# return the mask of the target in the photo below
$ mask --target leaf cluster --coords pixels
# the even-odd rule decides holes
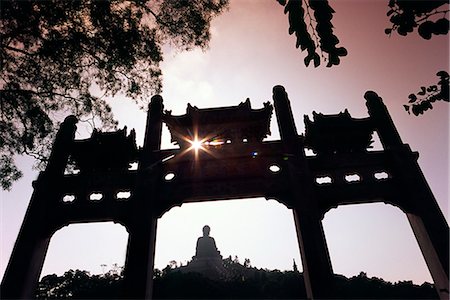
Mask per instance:
[[[9,189],[13,181],[20,177],[20,173],[14,163],[13,156],[17,154],[30,154],[45,161],[52,135],[59,121],[69,114],[73,114],[82,120],[95,120],[102,124],[103,129],[114,128],[116,124],[106,98],[121,93],[131,98],[144,107],[151,95],[162,91],[162,76],[160,65],[163,59],[162,46],[168,43],[183,50],[195,47],[207,47],[210,37],[210,21],[227,7],[228,0],[207,1],[201,0],[165,0],[153,1],[131,0],[92,1],[88,0],[66,1],[11,0],[2,2],[0,24],[0,93],[1,97],[0,116],[0,173],[2,188]]]
[[[236,276],[220,280],[213,280],[205,277],[199,273],[181,273],[176,268],[161,275],[161,271],[155,270],[154,274],[160,274],[153,279],[153,297],[157,299],[305,299],[306,295],[303,274],[295,271],[285,271],[251,268],[247,268],[237,262],[228,259],[229,267],[236,270]],[[122,274],[110,271],[102,275],[91,275],[88,271],[70,270],[62,276],[48,275],[43,277],[36,291],[36,297],[40,299],[72,298],[81,299],[115,299],[120,298],[123,280]],[[334,281],[335,289],[333,294],[336,299],[439,299],[434,286],[426,282],[421,285],[416,285],[409,281],[401,281],[394,283],[388,282],[380,278],[374,277],[369,278],[366,273],[362,272],[358,275],[350,278],[340,275],[334,275]]]
[[[442,101],[449,102],[449,74],[445,71],[440,71],[436,74],[439,78],[438,84],[427,86],[429,87],[422,86],[417,94],[412,93],[408,96],[409,98],[408,104],[403,105],[405,110],[410,114],[412,112],[416,116],[423,114],[426,111],[433,108],[432,103],[438,101]]]
[[[335,275],[336,296],[341,299],[438,299],[438,296],[434,287],[429,283],[425,282],[421,285],[416,285],[411,281],[400,281],[393,283],[386,281],[381,278],[373,277],[368,277],[365,272],[360,272],[360,274],[350,278],[340,275]]]
[[[279,3],[284,6],[284,13],[288,15],[289,25],[289,34],[295,34],[296,38],[296,47],[301,49],[302,51],[307,50],[307,54],[303,61],[307,67],[313,61],[314,67],[318,67],[322,61],[327,63],[326,66],[331,67],[340,63],[340,57],[347,55],[347,50],[343,47],[337,47],[339,40],[333,33],[333,26],[331,21],[333,16],[334,11],[329,4],[327,0],[320,1],[314,0],[278,0]]]
[[[69,270],[59,277],[55,274],[44,276],[39,283],[35,295],[37,299],[65,299],[69,298],[80,299],[112,299],[117,298],[122,287],[123,277],[122,275],[112,271],[109,271],[102,275],[92,275],[87,271],[75,270]]]
[[[390,9],[389,9],[386,16],[390,16],[390,21],[393,27],[385,29],[385,33],[389,35],[395,31],[400,35],[405,36],[409,33],[413,32],[416,27],[419,34],[423,38],[428,40],[431,39],[432,35],[443,35],[448,33],[449,29],[449,22],[447,15],[449,11],[448,6],[448,1],[444,0],[435,0],[431,1],[417,0],[390,0],[388,5]]]

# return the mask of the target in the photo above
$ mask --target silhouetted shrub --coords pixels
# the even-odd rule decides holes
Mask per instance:
[[[209,279],[198,273],[182,273],[176,268],[166,268],[164,272],[155,271],[153,298],[158,299],[305,299],[306,295],[302,274],[298,272],[261,269],[243,266],[237,262],[228,261],[228,267],[232,272],[233,276],[220,280]],[[122,285],[122,275],[113,272],[109,272],[103,275],[90,275],[88,271],[70,270],[62,276],[50,275],[43,277],[36,292],[36,298],[43,299],[73,298],[80,299],[115,299],[120,298]],[[375,277],[369,278],[366,273],[362,272],[357,276],[347,278],[341,275],[335,275],[335,285],[334,298],[339,299],[439,299],[432,283],[427,283],[416,285],[409,281],[401,281],[394,283],[387,282],[380,278]]]

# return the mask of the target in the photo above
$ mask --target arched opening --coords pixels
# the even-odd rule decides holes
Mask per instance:
[[[202,229],[205,224],[211,227],[210,235],[215,239],[217,247],[223,258],[238,256],[240,263],[244,264],[244,259],[250,259],[251,266],[258,268],[277,269],[282,271],[287,270],[293,270],[293,260],[294,258],[300,272],[302,270],[299,250],[292,211],[275,200],[267,200],[259,198],[246,199],[219,201],[212,201],[197,203],[186,203],[179,207],[175,207],[163,215],[158,221],[155,257],[155,268],[164,269],[172,260],[185,266],[195,253],[197,239],[202,235]]]
[[[88,271],[92,274],[102,274],[114,268],[120,268],[124,266],[128,235],[124,226],[110,222],[96,223],[72,224],[59,230],[52,236],[41,274],[41,278],[47,275],[52,274],[63,275],[65,271],[78,269]]]
[[[339,207],[328,212],[323,220],[323,224],[333,268],[334,273],[343,275],[347,277],[355,276],[362,272],[366,272],[368,277],[377,277],[392,282],[410,280],[417,284],[425,282],[433,282],[421,252],[405,214],[399,208],[381,203],[374,204],[348,205]]]

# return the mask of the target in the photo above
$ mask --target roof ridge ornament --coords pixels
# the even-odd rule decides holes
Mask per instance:
[[[250,99],[249,98],[235,106],[221,107],[201,109],[188,103],[187,105],[186,114],[175,116],[171,114],[171,111],[164,111],[163,120],[167,125],[171,134],[171,141],[176,143],[182,148],[189,148],[193,141],[202,141],[207,143],[213,140],[233,141],[260,142],[270,134],[270,123],[273,107],[269,102],[265,102],[262,108],[256,109],[252,109]]]

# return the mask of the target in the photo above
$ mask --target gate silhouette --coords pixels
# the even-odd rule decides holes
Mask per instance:
[[[74,140],[77,119],[72,116],[67,117],[58,131],[47,167],[33,184],[34,191],[2,282],[2,298],[32,298],[43,264],[51,236],[59,229],[72,223],[111,221],[120,223],[127,228],[129,235],[124,272],[124,298],[151,298],[157,219],[171,208],[189,202],[257,197],[275,199],[293,210],[303,268],[307,298],[333,298],[333,272],[321,222],[324,215],[329,209],[346,204],[384,202],[398,207],[406,214],[431,274],[440,298],[449,299],[448,267],[449,263],[449,227],[417,163],[418,154],[403,143],[381,98],[375,92],[367,92],[365,96],[369,117],[361,119],[353,119],[347,111],[336,115],[313,114],[313,121],[305,116],[305,135],[298,135],[287,94],[281,85],[273,88],[273,101],[281,137],[279,141],[262,141],[268,135],[273,106],[267,102],[262,109],[252,109],[249,100],[234,107],[199,109],[189,105],[185,116],[172,116],[171,111],[163,111],[163,100],[161,96],[152,97],[148,113],[144,143],[141,149],[136,148],[134,131],[127,135],[126,128],[112,133],[94,132],[88,140]],[[179,144],[179,149],[160,150],[162,123],[168,124],[173,141]],[[372,142],[371,135],[376,130],[384,149],[380,151],[367,151]],[[64,174],[69,161],[74,162],[79,171],[75,174]],[[311,157],[305,154],[306,147],[317,153]],[[132,162],[138,162],[137,170],[128,169]]]

